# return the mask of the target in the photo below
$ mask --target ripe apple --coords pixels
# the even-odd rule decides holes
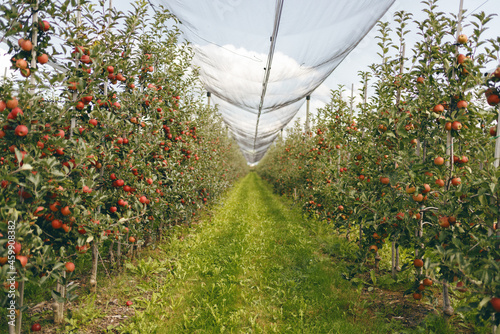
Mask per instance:
[[[423,84],[424,82],[424,78],[420,76],[421,77],[418,77],[416,81],[417,81],[418,84]]]
[[[23,137],[27,135],[28,133],[28,128],[24,125],[18,125],[15,130],[15,134],[18,136]]]
[[[496,125],[491,127],[490,126],[489,132],[490,136],[496,136],[497,134],[497,127]]]
[[[28,66],[28,64],[26,60],[24,59],[17,59],[15,65],[18,68],[22,69],[26,69]]]
[[[423,267],[424,263],[422,259],[415,259],[413,263],[416,268],[420,268]]]
[[[148,201],[147,200],[146,196],[141,196],[139,200],[142,204],[144,204]]]
[[[418,195],[412,195],[412,199],[417,202],[422,202],[424,198],[425,197],[421,194],[416,194]]]
[[[494,297],[492,299],[491,297],[490,303],[495,311],[498,312],[500,312],[500,298]]]
[[[434,182],[440,187],[444,187],[445,183],[445,181],[441,179],[438,179]]]
[[[457,121],[454,121],[452,124],[452,129],[456,131],[457,131],[461,130],[462,126],[461,122]]]
[[[17,254],[16,259],[19,260],[23,268],[25,267],[28,261],[28,258],[26,256],[18,255]]]
[[[53,219],[55,220],[52,220],[51,224],[52,228],[56,229],[60,229],[62,226],[63,225],[61,221],[57,219]]]
[[[467,108],[468,104],[468,102],[464,100],[462,100],[457,103],[457,108],[459,109],[463,109]]]
[[[74,263],[70,262],[66,262],[65,266],[66,268],[66,272],[73,272],[75,270],[75,266]]]
[[[454,177],[456,178],[452,178],[451,183],[453,186],[457,186],[461,184],[461,179],[458,177]]]
[[[130,236],[128,240],[130,243],[135,243],[136,239],[134,238],[136,237]]]
[[[97,126],[98,122],[97,119],[90,119],[89,122],[89,124],[94,125],[92,126]]]
[[[427,278],[423,280],[423,285],[426,286],[432,286],[433,283],[432,280],[431,280]]]
[[[440,157],[436,157],[434,160],[434,164],[438,166],[440,166],[444,164],[444,158]]]
[[[424,189],[422,191],[423,194],[430,192],[431,189],[429,184],[424,184],[423,187]]]
[[[132,301],[127,301],[126,304],[126,306],[130,306],[134,304],[133,303]]]
[[[444,106],[441,104],[437,104],[439,105],[434,106],[433,111],[436,113],[442,113],[444,110]]]
[[[85,54],[84,54],[80,57],[80,61],[85,64],[90,64],[91,62],[91,60],[89,56]]]
[[[82,102],[84,102],[84,104],[88,104],[89,103],[93,100],[93,96],[91,95],[87,95],[82,97]]]
[[[22,41],[20,46],[23,51],[27,51],[27,52],[32,50],[33,46],[32,42],[29,40],[24,40]]]
[[[116,183],[117,187],[122,187],[124,184],[124,180],[120,179],[119,179],[115,181],[117,182]]]
[[[18,107],[14,107],[11,111],[8,116],[8,119],[16,119],[18,115],[24,115],[23,110]]]
[[[44,32],[47,32],[50,28],[50,23],[48,21],[44,20],[39,22],[39,29]]]
[[[41,325],[38,323],[34,323],[31,327],[31,331],[33,332],[37,331],[41,331]]]
[[[117,207],[113,206],[111,207],[109,208],[111,209],[109,209],[111,213],[115,213],[117,211]]]
[[[463,44],[467,43],[468,39],[467,35],[463,34],[460,34],[457,39],[457,41],[459,44]]]
[[[65,216],[67,216],[71,214],[71,212],[69,208],[69,206],[65,206],[65,207],[61,209],[61,213]]]
[[[111,66],[107,66],[106,69],[108,73],[112,74],[114,71],[114,67],[110,65]]]
[[[36,61],[40,64],[47,64],[49,61],[49,57],[46,53],[42,54],[37,57],[36,56]]]
[[[12,110],[13,109],[17,107],[18,107],[18,101],[16,97],[14,97],[11,99],[6,101],[6,106],[7,108]]]
[[[450,225],[449,220],[447,216],[442,216],[444,217],[439,218],[439,223],[441,227],[446,228],[450,227]]]
[[[407,185],[406,189],[406,193],[409,194],[411,194],[415,192],[416,190],[417,189],[413,186]]]
[[[338,208],[339,211],[343,211],[344,209],[345,208],[341,205],[339,205]]]
[[[14,254],[17,254],[15,255],[19,254],[21,252],[22,246],[19,242],[15,242],[14,245],[14,250],[13,248]]]
[[[419,292],[414,292],[416,293],[412,293],[414,294],[412,295],[415,300],[420,300],[422,298],[422,294],[418,293]]]
[[[390,179],[387,177],[380,177],[380,182],[385,185],[389,184],[390,183]]]
[[[494,94],[491,94],[491,95],[487,97],[487,101],[490,106],[495,106],[499,104],[500,103],[500,99],[498,95]]]

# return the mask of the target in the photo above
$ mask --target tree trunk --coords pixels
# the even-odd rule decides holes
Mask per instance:
[[[445,315],[446,316],[451,316],[454,314],[454,310],[450,303],[449,292],[447,282],[443,282],[443,312]]]
[[[121,241],[117,242],[117,251],[116,258],[117,256],[116,263],[118,270],[121,266],[121,242],[119,242]]]
[[[89,284],[90,282],[92,292],[96,293],[97,291],[97,277],[98,257],[98,246],[95,240],[92,244],[92,261],[91,274]]]
[[[20,293],[19,302],[19,308],[23,308],[22,307],[24,303],[24,292],[25,282],[23,281],[22,280],[19,284],[19,295]],[[22,311],[19,311],[19,313],[16,323],[16,334],[21,334],[22,320]]]

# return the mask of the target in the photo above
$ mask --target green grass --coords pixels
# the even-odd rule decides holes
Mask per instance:
[[[360,291],[340,276],[343,270],[342,263],[333,265],[329,257],[324,255],[321,250],[321,223],[303,219],[300,211],[273,194],[271,190],[254,172],[235,185],[210,221],[205,223],[193,233],[182,238],[172,238],[168,243],[161,246],[163,252],[152,259],[174,266],[171,271],[158,273],[145,281],[146,273],[158,267],[150,262],[141,263],[142,268],[129,268],[128,278],[134,281],[133,275],[137,275],[137,286],[124,289],[135,295],[134,305],[137,309],[136,315],[117,329],[121,332],[130,333],[385,333],[393,332],[399,324],[389,324],[384,318],[376,318],[368,303],[360,298]]]

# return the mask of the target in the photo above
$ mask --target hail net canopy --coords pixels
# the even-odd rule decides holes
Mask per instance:
[[[151,0],[153,6],[160,4],[172,12],[182,23],[181,28],[186,38],[193,46],[195,54],[192,64],[200,69],[200,78],[218,106],[226,123],[248,162],[255,163],[260,160],[279,133],[296,115],[304,101],[333,71],[371,29],[395,0],[319,0],[313,1],[291,0]]]

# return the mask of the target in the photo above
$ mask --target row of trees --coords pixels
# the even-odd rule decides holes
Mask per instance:
[[[396,26],[391,28],[388,23],[378,23],[381,63],[372,65],[369,72],[359,73],[364,90],[360,93],[362,102],[353,109],[354,97],[346,102],[343,87],[333,91],[330,103],[318,110],[314,132],[304,134],[298,124],[276,143],[258,167],[259,174],[273,184],[277,192],[299,199],[308,213],[326,220],[337,230],[357,234],[354,238],[360,245],[359,260],[364,263],[373,256],[379,262],[378,249],[392,247],[392,273],[395,278],[399,269],[398,252],[400,247],[411,250],[415,256],[411,263],[403,263],[403,269],[414,268],[415,278],[412,286],[405,292],[418,300],[424,297],[431,285],[442,285],[443,311],[447,317],[455,313],[449,296],[467,291],[468,305],[458,311],[476,309],[479,322],[490,320],[494,327],[500,323],[500,240],[497,228],[500,221],[500,193],[498,161],[500,155],[499,122],[500,68],[484,76],[484,69],[498,63],[500,40],[484,40],[482,36],[493,16],[482,13],[469,15],[472,32],[467,36],[462,31],[462,12],[457,16],[437,12],[435,0],[425,1],[427,17],[424,21],[413,23],[422,39],[413,46],[410,57],[404,42],[411,23],[411,14],[399,12],[395,15]],[[374,91],[369,97],[367,91]]]
[[[25,284],[35,285],[42,289],[53,289],[55,322],[64,321],[64,303],[77,297],[67,285],[72,278],[76,258],[89,251],[91,260],[90,285],[96,291],[98,258],[107,256],[112,266],[119,267],[125,253],[155,242],[173,225],[192,221],[203,207],[214,199],[245,171],[246,165],[215,110],[204,106],[202,90],[195,71],[189,68],[192,51],[186,43],[180,42],[176,19],[162,8],[150,16],[150,8],[145,1],[135,2],[133,11],[126,14],[82,0],[70,1],[13,0],[1,5],[0,29],[8,46],[15,77],[3,79],[0,84],[0,281],[6,282],[0,294],[2,308],[6,309],[14,301],[11,319],[16,319],[16,326],[9,326],[10,333],[21,331],[22,312],[30,305],[22,300]],[[14,271],[15,281],[8,281]]]

